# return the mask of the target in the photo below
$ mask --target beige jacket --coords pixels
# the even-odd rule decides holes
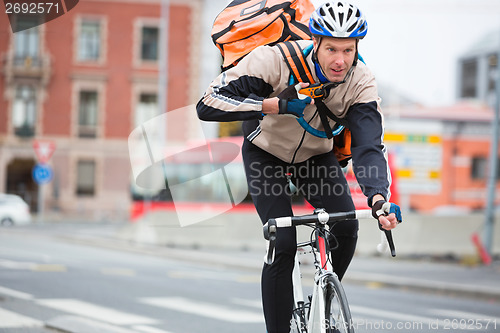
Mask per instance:
[[[223,73],[212,82],[198,105],[198,113],[201,119],[206,120],[226,121],[243,120],[261,118],[260,124],[247,138],[254,144],[284,161],[290,163],[303,162],[312,156],[332,151],[334,141],[317,137],[305,131],[295,118],[282,115],[267,115],[262,118],[262,99],[276,96],[290,84],[290,72],[280,52],[276,47],[263,46],[257,48],[247,56],[236,66]],[[345,83],[331,90],[328,98],[324,100],[328,108],[339,118],[344,118],[350,107],[356,104],[377,101],[377,108],[380,113],[378,93],[374,77],[365,64],[359,61],[352,73]],[[314,128],[323,130],[320,118],[314,105],[308,105],[304,111],[304,119]],[[315,81],[319,82],[314,70],[314,65],[310,53],[307,60]],[[300,41],[301,48],[305,48],[313,42],[310,41]],[[332,128],[336,122],[330,120]]]

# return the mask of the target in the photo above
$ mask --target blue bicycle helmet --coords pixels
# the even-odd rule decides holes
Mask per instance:
[[[309,28],[312,34],[318,36],[341,38],[354,38],[361,39],[367,34],[367,23],[365,18],[361,11],[355,6],[347,2],[341,1],[331,1],[323,4],[314,11],[311,15],[309,24]]]

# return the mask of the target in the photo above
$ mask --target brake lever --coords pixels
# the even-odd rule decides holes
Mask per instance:
[[[277,230],[276,221],[275,219],[269,219],[268,221],[263,227],[264,239],[268,240],[268,244],[267,253],[264,259],[266,260],[264,260],[267,265],[271,265],[273,263],[274,259],[274,252],[276,240],[276,234]]]
[[[396,252],[391,230],[384,230],[391,253],[391,256],[394,257],[396,256]]]

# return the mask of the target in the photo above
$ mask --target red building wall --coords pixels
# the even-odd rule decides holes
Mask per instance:
[[[134,75],[158,75],[158,69],[148,66],[134,66],[134,42],[134,20],[140,17],[159,18],[160,8],[158,4],[129,3],[125,2],[119,4],[119,11],[115,2],[85,2],[81,1],[76,8],[61,17],[45,24],[46,33],[44,42],[52,60],[52,74],[47,90],[47,98],[44,104],[44,117],[43,126],[45,135],[57,135],[66,136],[70,135],[71,117],[72,76],[80,73],[100,75],[106,77],[105,138],[127,138],[132,128],[131,84]],[[168,106],[170,110],[188,105],[190,45],[189,41],[192,10],[189,6],[173,5],[170,9],[169,39]],[[104,65],[88,64],[82,65],[74,64],[75,20],[77,15],[87,15],[107,16],[107,53]],[[173,126],[172,130],[179,130],[179,126]]]
[[[141,24],[158,26],[161,12],[160,1],[146,2],[138,0],[80,1],[76,7],[64,15],[39,27],[41,58],[50,59],[50,66],[44,66],[44,73],[49,75],[29,79],[37,89],[38,104],[35,136],[19,137],[13,133],[10,112],[16,86],[24,79],[19,73],[14,79],[9,79],[5,73],[6,63],[14,38],[7,17],[0,13],[0,192],[11,191],[5,184],[11,175],[8,170],[9,164],[19,156],[31,166],[36,163],[32,146],[33,140],[46,139],[55,141],[57,148],[50,162],[58,179],[46,186],[50,198],[46,203],[48,213],[51,207],[57,207],[60,212],[85,212],[94,217],[103,214],[113,215],[117,209],[126,210],[131,199],[130,190],[130,163],[127,144],[128,136],[135,127],[134,116],[140,93],[157,93],[159,70],[158,62],[140,61],[140,34]],[[198,82],[193,81],[193,49],[198,48],[192,38],[201,25],[192,17],[200,17],[201,0],[170,1],[168,24],[168,53],[167,110],[160,110],[161,113],[183,107],[193,103],[191,89],[198,89]],[[78,123],[78,101],[77,96],[81,82],[94,84],[91,89],[98,89],[98,99],[102,100],[98,113],[98,132],[96,138],[80,138],[76,130]],[[91,63],[77,61],[79,20],[83,18],[98,18],[104,33],[101,51],[104,55],[99,61]],[[77,166],[80,160],[91,160],[95,162],[95,194],[88,196],[80,196],[76,193],[77,179]],[[185,118],[169,120],[168,137],[181,141],[187,139],[189,122],[186,113]],[[36,197],[36,193],[17,193],[26,197]],[[34,183],[29,175],[27,182]],[[185,116],[177,113],[176,118]]]
[[[0,22],[0,75],[2,75],[3,70],[5,67],[7,52],[9,45],[10,40],[11,30],[8,19],[2,19]],[[7,119],[8,102],[6,92],[5,80],[0,78],[0,133],[6,133],[7,129],[7,125],[8,117]]]
[[[444,139],[442,143],[443,151],[441,182],[441,191],[437,193],[424,195],[412,194],[410,202],[411,207],[419,211],[430,212],[439,207],[444,206],[458,206],[474,210],[485,208],[486,200],[487,178],[474,179],[472,176],[472,161],[474,157],[482,157],[488,161],[490,152],[490,138],[486,136],[477,136],[479,137],[452,138]],[[497,192],[500,191],[500,185],[497,180]],[[496,202],[500,203],[500,198],[497,194]]]

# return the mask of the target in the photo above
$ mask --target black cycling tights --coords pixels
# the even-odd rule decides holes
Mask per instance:
[[[328,212],[351,211],[354,207],[346,180],[334,154],[330,153],[315,156],[304,162],[291,165],[266,152],[245,140],[242,150],[249,190],[258,213],[263,223],[272,218],[293,215],[291,204],[291,199],[286,174],[291,174],[293,182],[306,199],[316,208],[323,208]],[[296,250],[296,228],[283,228],[278,230],[277,235],[275,259],[272,265],[264,265],[262,275],[262,296],[265,319],[268,333],[289,333],[293,307],[293,298],[292,275]],[[342,278],[354,254],[357,240],[358,220],[339,222],[332,229],[332,233],[336,236],[339,246],[332,253],[333,268],[337,275]]]

